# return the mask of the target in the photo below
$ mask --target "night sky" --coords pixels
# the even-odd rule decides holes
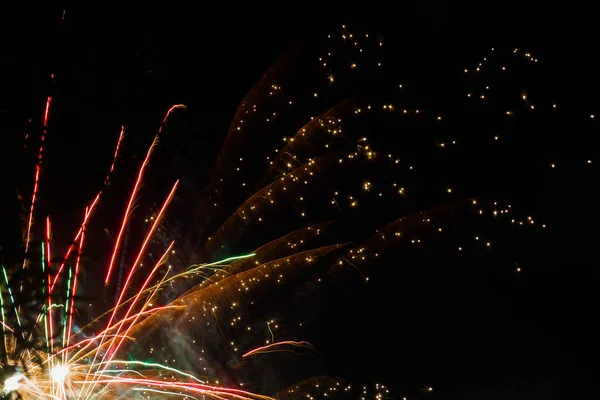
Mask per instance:
[[[312,326],[305,337],[319,350],[319,356],[298,364],[299,377],[283,376],[287,384],[320,374],[341,377],[363,386],[383,381],[396,399],[557,399],[598,397],[593,366],[598,356],[597,299],[598,273],[595,248],[598,242],[597,137],[600,126],[598,63],[595,48],[590,52],[577,33],[561,31],[567,17],[551,29],[534,27],[525,17],[486,22],[495,12],[479,7],[455,7],[446,2],[420,2],[418,6],[404,6],[398,12],[370,11],[362,17],[331,17],[330,10],[303,11],[281,10],[250,17],[223,9],[212,11],[170,7],[130,11],[101,8],[90,10],[67,8],[62,22],[62,7],[11,13],[2,29],[4,38],[0,66],[0,143],[1,169],[0,258],[9,266],[22,256],[17,188],[29,199],[35,155],[22,150],[25,134],[39,137],[46,96],[53,96],[39,207],[41,214],[52,213],[57,237],[70,238],[87,202],[96,194],[110,164],[121,125],[127,134],[106,208],[95,223],[97,244],[89,244],[88,295],[99,311],[109,299],[94,282],[105,261],[105,228],[114,232],[121,216],[110,212],[112,206],[121,208],[137,168],[166,111],[174,104],[184,104],[189,108],[174,118],[152,172],[155,176],[139,205],[154,212],[158,206],[151,198],[162,199],[173,177],[182,178],[185,193],[193,197],[206,183],[239,102],[275,61],[289,50],[318,55],[328,34],[340,35],[340,25],[386,39],[380,58],[386,71],[379,80],[359,79],[355,86],[339,84],[345,94],[396,101],[398,94],[378,87],[404,85],[408,94],[398,100],[448,117],[448,126],[407,124],[394,131],[383,124],[365,125],[372,143],[424,166],[415,184],[414,210],[438,204],[446,187],[463,188],[462,194],[498,197],[549,226],[546,230],[515,231],[498,227],[498,248],[458,257],[452,244],[393,254],[373,270],[369,285],[354,271],[330,277],[326,289],[318,291],[301,285],[275,298],[277,315],[296,316],[297,303],[309,304]],[[463,69],[473,70],[494,45],[496,52],[508,54],[515,48],[539,58],[539,66],[512,61],[509,78],[467,79]],[[189,217],[196,215],[183,198],[165,234],[191,232]],[[467,92],[479,96],[487,82],[500,93],[483,106],[469,106]],[[257,387],[273,391],[288,385],[274,381],[263,363]],[[436,144],[458,138],[460,148],[449,154]],[[248,252],[270,237],[267,232],[252,238],[243,250]],[[520,95],[525,92],[536,109],[527,115]],[[493,40],[512,27],[511,42]],[[504,113],[517,109],[519,116],[507,124]],[[564,38],[559,42],[537,40],[545,34]],[[302,117],[314,115],[313,110],[299,104]],[[261,172],[264,164],[249,165],[249,174]],[[298,76],[295,87],[312,84]],[[561,116],[555,115],[552,104],[557,103]],[[505,64],[490,60],[493,69]],[[277,220],[284,231],[288,222]]]

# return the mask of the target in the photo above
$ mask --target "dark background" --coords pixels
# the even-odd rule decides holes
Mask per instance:
[[[2,208],[0,240],[4,258],[11,259],[19,250],[14,186],[30,180],[31,169],[15,155],[27,131],[35,132],[35,119],[42,114],[47,93],[54,95],[47,158],[55,159],[48,165],[48,200],[40,206],[58,210],[57,220],[76,221],[78,208],[99,189],[90,177],[102,176],[111,157],[120,125],[128,127],[127,150],[135,157],[123,163],[125,172],[135,166],[167,108],[179,102],[189,106],[191,130],[199,132],[192,147],[206,155],[217,151],[240,100],[261,75],[290,46],[336,30],[340,22],[385,36],[387,60],[405,83],[421,87],[428,106],[451,113],[462,106],[453,102],[455,92],[466,85],[460,78],[462,69],[475,63],[490,45],[524,46],[543,61],[541,69],[517,77],[531,83],[528,92],[539,97],[540,103],[554,100],[567,108],[561,120],[550,120],[539,114],[511,128],[516,139],[497,152],[495,160],[505,159],[511,180],[481,183],[482,192],[509,189],[524,208],[546,220],[552,229],[520,254],[521,275],[500,256],[497,262],[470,261],[475,275],[451,273],[462,261],[424,260],[416,256],[402,260],[421,272],[376,275],[371,286],[350,298],[344,289],[323,299],[323,309],[335,311],[321,325],[319,342],[323,360],[317,371],[363,382],[381,381],[392,387],[393,396],[479,399],[524,398],[555,399],[597,395],[593,365],[597,355],[595,320],[598,276],[595,258],[598,195],[595,170],[586,167],[585,159],[598,161],[593,143],[598,130],[585,116],[599,109],[596,47],[586,45],[584,9],[573,16],[508,7],[495,9],[472,5],[456,7],[447,2],[420,2],[416,5],[398,5],[397,11],[375,3],[360,6],[368,9],[361,18],[339,10],[299,5],[266,11],[170,8],[125,10],[107,6],[86,10],[66,7],[65,21],[60,23],[61,7],[4,12],[0,108],[2,173]],[[198,175],[210,168],[215,158],[203,157],[197,163]],[[453,134],[461,135],[461,126],[475,127],[476,123],[464,120],[452,125]],[[548,159],[567,167],[549,175]],[[569,31],[573,19],[583,29]],[[481,265],[496,269],[490,273],[481,273]],[[482,150],[475,145],[465,150],[475,154]],[[430,384],[435,390],[429,394],[421,390]],[[56,85],[47,79],[55,71]],[[495,127],[481,123],[486,131]]]

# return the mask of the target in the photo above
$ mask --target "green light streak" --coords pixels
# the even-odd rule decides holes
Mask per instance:
[[[216,266],[231,261],[252,257],[256,255],[256,253],[251,253],[249,254],[243,255],[230,257],[222,260],[216,261],[212,263],[203,264],[197,265],[193,265],[188,268],[189,273],[193,271],[191,270],[197,270],[203,268],[212,266]]]
[[[69,295],[71,283],[72,273],[72,267],[69,267],[69,274],[67,282],[66,300],[65,305],[64,321],[63,332],[63,347],[66,342],[67,319],[68,317]]]
[[[115,369],[111,370],[106,370],[102,372],[97,372],[93,373],[96,375],[100,375],[101,376],[106,373],[111,373],[115,372],[122,373],[134,373],[142,377],[146,377],[143,374],[137,371],[133,370],[125,370],[121,369],[113,370]]]
[[[8,353],[6,341],[6,327],[5,323],[6,323],[4,311],[4,307],[3,294],[0,286],[0,306],[2,322],[3,336],[2,334],[5,355],[8,355]]]
[[[256,253],[250,253],[250,254],[232,257],[222,260],[207,264],[195,265],[190,266],[189,268],[193,268],[173,276],[163,281],[159,284],[149,287],[141,293],[147,293],[156,290],[160,286],[164,286],[168,283],[172,281],[195,273],[199,270],[207,266],[211,266],[218,265],[224,263],[228,261],[235,260],[252,257],[256,255]],[[132,301],[134,297],[132,297],[127,300],[122,302],[119,306],[119,308],[124,306]],[[110,310],[99,316],[100,318],[106,315],[110,312],[112,312],[115,310]]]
[[[4,311],[4,305],[2,292],[0,290],[0,306],[3,329],[3,332],[6,332],[5,323],[6,323]]]
[[[5,279],[7,289],[12,302],[16,317],[18,325],[21,326],[21,322],[19,316],[17,308],[15,307],[15,303],[11,288],[10,287],[8,277],[6,271],[6,269],[4,265],[2,265],[3,274]]]
[[[188,373],[181,371],[171,367],[156,363],[151,363],[139,361],[111,360],[113,361],[106,361],[99,364],[127,364],[142,365],[146,367],[156,367],[173,372],[177,373],[181,375],[186,376],[202,384],[205,384],[205,382]]]
[[[41,260],[42,272],[45,272],[45,256],[44,243],[42,240],[41,245]]]

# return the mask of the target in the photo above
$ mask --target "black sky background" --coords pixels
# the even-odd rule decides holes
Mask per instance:
[[[447,2],[421,2],[416,5],[400,5],[396,12],[374,3],[364,17],[338,15],[327,9],[299,11],[284,8],[254,15],[208,10],[191,11],[185,7],[127,10],[104,7],[85,10],[67,7],[65,24],[60,24],[60,7],[3,14],[2,86],[0,99],[2,176],[2,208],[0,240],[4,257],[10,257],[16,245],[14,213],[14,185],[30,177],[10,149],[21,144],[25,131],[36,131],[26,121],[41,114],[49,91],[57,100],[52,112],[53,145],[55,171],[69,171],[70,179],[53,179],[52,192],[70,194],[59,201],[63,219],[76,219],[79,206],[95,194],[97,186],[86,183],[89,176],[103,176],[121,124],[128,128],[127,150],[138,158],[125,162],[125,168],[134,166],[170,105],[182,102],[190,108],[190,126],[201,131],[195,144],[205,155],[217,151],[240,100],[270,65],[294,43],[322,36],[342,23],[377,32],[386,38],[388,60],[407,83],[418,83],[425,93],[437,93],[428,105],[447,108],[452,92],[462,84],[457,78],[461,70],[477,61],[484,49],[497,44],[526,47],[545,63],[531,91],[552,97],[585,114],[598,109],[597,47],[587,47],[584,32],[567,32],[568,20],[539,15],[534,20],[515,9],[512,19],[501,17],[494,9],[471,5],[456,7]],[[544,240],[534,241],[530,252],[523,254],[524,273],[517,277],[510,268],[465,281],[462,274],[452,282],[455,259],[442,271],[430,266],[410,276],[414,283],[402,282],[401,290],[388,284],[399,277],[387,271],[348,303],[343,295],[351,286],[324,300],[324,309],[337,311],[321,328],[324,361],[318,370],[366,382],[380,380],[392,387],[395,397],[477,399],[558,399],[597,395],[593,364],[598,352],[596,324],[598,272],[595,267],[598,223],[596,173],[574,166],[553,179],[537,171],[544,168],[532,161],[531,172],[514,184],[524,207],[544,216],[553,229]],[[590,126],[568,117],[558,125],[535,123],[523,152],[534,149],[536,141],[543,140],[548,146],[534,160],[552,156],[572,165],[595,156]],[[214,160],[201,159],[197,168],[208,171]],[[46,77],[55,70],[59,84],[51,85]],[[436,389],[430,394],[419,391],[428,384]],[[327,336],[341,327],[346,335]],[[419,257],[403,261],[419,266]],[[498,42],[505,32],[512,42]],[[431,274],[440,276],[428,284]],[[519,129],[528,131],[527,121]]]

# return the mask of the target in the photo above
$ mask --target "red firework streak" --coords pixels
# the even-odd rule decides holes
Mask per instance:
[[[59,268],[50,287],[50,292],[52,292],[56,283],[58,280],[61,273],[64,268],[66,261],[69,257],[81,235],[83,231],[83,227],[87,222],[87,220],[92,213],[99,200],[104,188],[108,185],[111,175],[114,170],[119,153],[120,148],[125,132],[124,127],[122,126],[115,150],[112,162],[109,170],[103,184],[103,188],[96,196],[89,207],[89,214],[85,217],[83,222],[75,236],[74,240],[67,250],[65,254],[64,259]]]
[[[46,104],[43,122],[43,129],[41,139],[41,143],[38,152],[36,167],[34,178],[34,185],[31,204],[28,225],[26,240],[25,245],[25,253],[27,253],[29,247],[32,223],[33,223],[33,216],[34,210],[39,184],[39,179],[40,173],[43,157],[43,152],[44,144],[47,132],[47,125],[52,97],[48,96]],[[27,267],[25,258],[23,262],[23,268]]]

